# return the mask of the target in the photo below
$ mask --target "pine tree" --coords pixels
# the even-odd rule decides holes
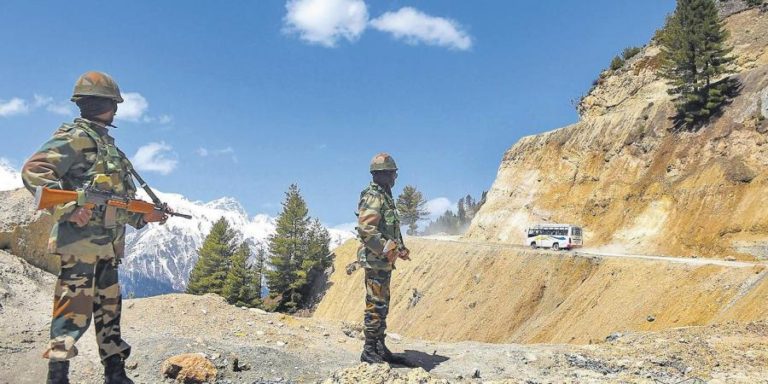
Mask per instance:
[[[690,129],[705,121],[718,112],[726,100],[726,95],[733,85],[728,81],[718,81],[718,78],[729,70],[729,64],[735,59],[729,55],[732,49],[726,46],[728,33],[718,15],[717,9],[713,0],[678,0],[677,6],[673,15],[669,17],[660,37],[662,56],[661,75],[668,79],[670,87],[669,93],[676,96],[675,100],[678,112],[678,128],[685,125]]]
[[[269,253],[271,254],[270,263],[273,269],[267,273],[267,284],[272,298],[280,297],[277,309],[294,312],[298,309],[302,299],[302,289],[307,282],[308,271],[304,270],[305,266],[304,259],[309,257],[309,242],[310,221],[306,202],[302,198],[297,185],[293,183],[286,193],[283,210],[277,218],[277,227],[274,235],[269,237]]]
[[[187,286],[187,293],[196,294],[215,293],[221,295],[231,260],[230,259],[235,250],[233,242],[236,235],[235,231],[232,229],[226,219],[222,217],[213,226],[210,232],[206,237],[201,248],[198,251],[198,259],[190,274],[189,282]]]
[[[396,204],[402,223],[408,225],[407,235],[417,235],[417,222],[422,220],[428,216],[429,212],[424,208],[426,201],[421,192],[417,190],[415,186],[407,185],[404,188],[402,193],[398,196]]]
[[[464,198],[460,198],[457,204],[457,213],[459,224],[461,225],[467,221],[467,218],[465,204]]]
[[[459,228],[459,219],[457,215],[448,209],[444,214],[439,217],[434,221],[428,224],[424,231],[426,235],[444,234],[451,235],[455,235],[460,233]]]
[[[253,269],[249,267],[248,262],[251,252],[249,246],[243,242],[232,257],[231,265],[228,271],[224,284],[222,293],[227,302],[242,307],[257,307],[260,303],[260,275]]]
[[[332,265],[332,259],[329,257],[330,253],[329,247],[330,239],[330,235],[328,231],[317,218],[312,219],[308,234],[308,259],[312,263],[306,264],[309,269],[313,269],[317,271],[323,271]]]
[[[257,251],[252,268],[255,275],[254,280],[254,284],[256,288],[259,293],[259,297],[262,298],[263,282],[265,275],[265,268],[267,256],[266,251],[263,246],[260,246]]]
[[[486,201],[487,197],[487,191],[483,191],[480,201],[475,200],[470,194],[459,199],[457,203],[457,214],[449,210],[434,221],[430,222],[425,229],[424,233],[427,235],[441,234],[456,235],[463,233],[468,227],[474,217]]]
[[[301,267],[297,272],[297,278],[292,287],[300,293],[302,302],[299,304],[312,304],[305,301],[310,298],[309,294],[312,286],[315,281],[326,269],[332,265],[329,248],[330,236],[328,232],[322,225],[318,219],[312,219],[306,235],[306,247]]]
[[[466,216],[465,225],[466,223],[467,227],[473,218],[476,211],[476,203],[469,193],[465,198],[465,218]]]

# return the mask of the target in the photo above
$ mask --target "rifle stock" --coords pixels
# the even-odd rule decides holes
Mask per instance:
[[[40,210],[43,209],[47,209],[55,207],[56,205],[65,204],[69,202],[78,200],[78,191],[58,190],[51,189],[44,187],[36,187],[35,200],[36,209]]]

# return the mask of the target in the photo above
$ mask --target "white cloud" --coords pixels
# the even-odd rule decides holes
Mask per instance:
[[[63,101],[57,102],[51,97],[43,95],[34,94],[33,98],[34,98],[32,105],[33,109],[41,108],[45,108],[46,111],[56,114],[61,115],[70,116],[74,114],[74,110],[70,102]]]
[[[156,122],[160,124],[168,124],[172,121],[172,117],[169,115],[167,115],[163,114],[165,115],[160,115],[160,116],[156,118]]]
[[[53,102],[53,98],[51,97],[46,96],[37,94],[34,94],[33,98],[34,98],[33,106],[36,108],[45,106]]]
[[[75,114],[74,110],[72,106],[63,102],[58,103],[51,103],[46,106],[46,111],[59,115],[70,116]]]
[[[172,116],[165,114],[158,116],[151,116],[146,114],[149,108],[149,103],[145,97],[139,93],[135,92],[124,92],[122,94],[124,102],[118,105],[118,111],[114,118],[117,120],[144,123],[169,124],[172,120]]]
[[[313,44],[317,44],[328,47],[335,47],[339,40],[344,39],[352,42],[357,40],[366,28],[368,20],[368,11],[365,2],[361,0],[289,0],[286,4],[287,13],[283,20],[285,32],[298,34],[301,39]]]
[[[431,221],[435,220],[449,210],[452,211],[455,209],[455,204],[451,202],[448,198],[443,197],[440,197],[429,200],[425,205],[425,208],[429,213],[428,219]]]
[[[0,100],[0,117],[3,117],[27,113],[42,108],[51,113],[59,115],[71,116],[76,113],[76,109],[73,104],[68,101],[55,101],[54,98],[44,95],[34,94],[32,100],[26,100],[22,98],[15,97],[8,101]],[[135,122],[151,123],[162,124],[162,125],[171,123],[173,119],[170,115],[165,114],[158,116],[152,116],[146,115],[149,105],[148,101],[141,94],[133,92],[123,93],[124,103],[119,105],[118,112],[115,118],[119,120]]]
[[[11,163],[8,159],[0,157],[0,191],[4,191],[17,189],[23,187],[23,184],[20,173],[13,167]]]
[[[218,157],[219,156],[229,156],[234,163],[238,163],[238,159],[233,148],[228,146],[228,147],[221,149],[210,149],[202,147],[199,148],[195,151],[197,155],[201,157],[214,156]]]
[[[231,147],[226,147],[226,148],[214,151],[214,154],[221,155],[234,154],[234,149]]]
[[[174,158],[177,156],[172,152],[172,147],[162,142],[152,142],[140,147],[132,159],[132,161],[137,170],[144,171],[155,172],[166,175],[173,171],[176,167],[178,160]]]
[[[4,117],[27,113],[31,109],[27,101],[20,98],[15,97],[8,101],[0,100],[0,117]]]
[[[420,43],[460,50],[469,50],[472,45],[472,39],[458,22],[453,20],[429,15],[410,7],[405,7],[395,12],[388,12],[370,22],[371,27],[380,31],[391,33],[395,38],[403,40],[409,44],[416,45]]]
[[[149,104],[146,99],[140,93],[132,92],[126,92],[121,94],[125,102],[119,104],[117,113],[115,116],[115,120],[125,120],[135,122],[141,121],[145,113],[149,107]]]

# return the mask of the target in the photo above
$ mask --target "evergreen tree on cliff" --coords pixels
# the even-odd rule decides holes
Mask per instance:
[[[678,113],[678,127],[685,125],[690,128],[706,121],[720,110],[726,100],[726,95],[733,85],[728,81],[720,78],[729,70],[729,65],[734,59],[730,56],[731,48],[726,46],[728,35],[723,22],[719,18],[717,8],[713,0],[678,0],[675,12],[669,17],[660,37],[662,56],[661,75],[669,80],[669,93],[675,96]]]
[[[256,270],[249,267],[248,262],[251,252],[249,246],[243,242],[231,258],[231,265],[227,273],[223,288],[223,297],[231,304],[241,307],[257,307],[260,303],[260,276]]]
[[[415,186],[407,185],[404,188],[402,193],[398,196],[396,204],[400,217],[402,223],[408,225],[407,235],[417,235],[417,222],[427,217],[429,213],[424,207],[426,202],[421,192],[417,190]]]
[[[199,257],[190,274],[189,282],[187,286],[187,293],[196,294],[215,293],[221,295],[223,291],[224,284],[230,264],[231,258],[235,251],[235,246],[233,243],[236,235],[234,230],[230,226],[226,219],[222,218],[215,222],[210,232],[206,237],[201,248],[198,251]]]
[[[297,278],[294,284],[294,288],[300,292],[302,296],[303,304],[313,304],[306,302],[309,297],[312,285],[332,263],[329,250],[330,236],[328,232],[322,225],[317,218],[311,220],[308,230],[306,240],[306,252],[302,262],[301,268],[297,272]]]
[[[272,298],[279,298],[276,309],[291,312],[298,310],[303,301],[314,276],[313,271],[321,270],[327,267],[330,262],[327,258],[330,237],[328,233],[317,220],[310,220],[307,206],[295,184],[290,186],[283,204],[283,209],[277,219],[276,233],[269,238],[270,265],[274,268],[266,273],[268,287]]]

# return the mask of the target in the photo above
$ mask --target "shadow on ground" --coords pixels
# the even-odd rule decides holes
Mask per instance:
[[[450,359],[445,356],[439,355],[435,353],[429,354],[420,351],[412,350],[405,350],[403,354],[396,354],[406,359],[410,362],[413,367],[420,367],[429,372],[442,363]]]

